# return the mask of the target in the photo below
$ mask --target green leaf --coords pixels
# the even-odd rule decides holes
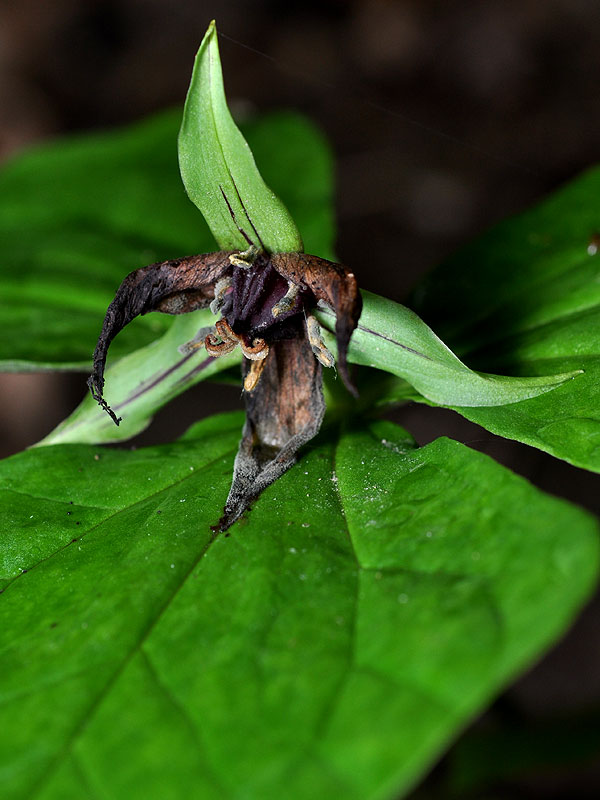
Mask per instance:
[[[498,406],[509,404],[547,392],[578,375],[577,371],[540,377],[515,378],[474,372],[461,362],[424,322],[407,307],[363,290],[363,310],[358,327],[351,340],[348,357],[351,362],[388,371],[406,380],[424,397],[437,405]],[[317,316],[331,328],[334,312],[324,308]],[[335,348],[334,338],[330,335],[326,337],[328,345]]]
[[[208,356],[205,350],[197,350],[188,354],[179,353],[178,346],[193,339],[199,329],[214,324],[214,317],[207,309],[178,317],[167,333],[149,345],[125,356],[112,365],[105,373],[106,385],[104,394],[108,404],[122,420],[118,427],[88,392],[79,406],[37,445],[73,443],[102,443],[123,441],[131,438],[147,427],[156,411],[172,399],[200,381],[208,379],[240,362],[241,356],[239,349],[226,356],[215,359]]]
[[[116,133],[79,137],[47,145],[16,159],[0,172],[0,317],[3,333],[0,343],[0,364],[3,370],[15,370],[59,367],[86,368],[91,362],[91,356],[106,307],[123,277],[135,267],[185,252],[208,249],[212,241],[208,230],[188,206],[176,172],[176,119],[171,113]],[[143,319],[115,343],[114,357],[149,343],[166,328],[168,320],[157,315]]]
[[[200,209],[220,248],[246,250],[250,244],[269,252],[301,252],[303,248],[302,239],[294,221],[285,207],[264,182],[257,168],[250,148],[231,117],[225,96],[215,21],[209,25],[196,57],[179,136],[179,160],[182,179],[190,199]]]
[[[600,230],[600,168],[593,168],[535,208],[502,223],[449,259],[418,288],[412,301],[417,310],[463,358],[478,368],[529,376],[583,368],[585,374],[547,394],[506,408],[456,409],[460,414],[503,436],[533,445],[575,465],[600,472],[600,255],[593,235]]]
[[[52,143],[18,157],[0,171],[0,322],[3,334],[0,338],[0,370],[21,370],[47,368],[88,369],[106,309],[122,279],[133,269],[156,261],[215,249],[215,243],[202,217],[186,197],[177,166],[176,140],[181,111],[172,111],[122,130],[100,135],[75,137]],[[307,120],[296,114],[278,113],[247,123],[243,129],[266,179],[285,199],[302,229],[311,251],[331,259],[333,236],[331,157],[323,137]],[[152,314],[135,321],[110,346],[113,359],[147,345],[169,327],[172,319],[165,315]]]
[[[335,440],[323,434],[298,465],[265,491],[247,518],[232,528],[230,537],[212,537],[209,527],[219,516],[228,488],[242,421],[239,413],[203,421],[178,443],[130,452],[66,444],[27,451],[0,464],[3,534],[0,609],[1,781],[5,798],[142,797],[146,800],[189,797],[226,798],[390,798],[407,791],[462,725],[563,630],[591,588],[598,562],[597,524],[588,514],[543,494],[481,454],[443,438],[417,451],[403,430],[384,422]]]

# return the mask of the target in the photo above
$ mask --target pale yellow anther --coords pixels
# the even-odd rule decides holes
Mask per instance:
[[[214,326],[208,326],[200,329],[194,338],[178,347],[178,351],[183,355],[187,355],[205,346],[205,340],[206,336],[215,332]]]
[[[306,317],[307,332],[309,341],[312,351],[319,362],[324,366],[329,368],[335,366],[335,360],[333,355],[327,348],[322,339],[320,327],[317,318],[310,314]]]
[[[232,284],[231,277],[226,277],[217,281],[215,288],[214,298],[210,305],[210,309],[213,314],[217,315],[220,311],[224,303],[228,291]]]
[[[288,289],[285,295],[272,307],[271,312],[272,316],[275,318],[282,314],[291,310],[296,300],[300,287],[293,283],[289,282],[288,285]]]
[[[259,253],[258,248],[251,244],[247,250],[239,253],[229,255],[229,260],[232,265],[241,267],[247,269],[254,263]]]
[[[251,392],[257,385],[265,366],[266,360],[264,359],[252,361],[250,370],[244,380],[244,390],[247,392]]]

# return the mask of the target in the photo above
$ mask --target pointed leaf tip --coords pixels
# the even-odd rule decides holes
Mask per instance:
[[[456,407],[479,407],[506,406],[536,397],[552,390],[580,375],[582,369],[553,375],[530,377],[512,377],[476,372],[468,368],[413,311],[392,301],[362,290],[364,304],[360,322],[350,342],[348,358],[351,362],[384,370],[401,377],[413,386],[419,394],[436,405]],[[327,325],[330,312],[322,308],[317,315]]]
[[[196,57],[183,115],[178,144],[180,171],[188,195],[204,216],[220,248],[246,250],[250,244],[268,252],[301,252],[303,248],[301,236],[291,216],[283,204],[267,186],[260,175],[250,148],[232,118],[226,100],[218,44],[216,24],[213,20],[209,25]]]

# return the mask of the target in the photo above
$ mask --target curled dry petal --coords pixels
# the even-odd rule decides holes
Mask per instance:
[[[215,252],[156,263],[133,271],[124,279],[106,313],[101,333],[93,356],[93,371],[88,382],[92,395],[118,425],[119,420],[103,399],[104,371],[108,348],[115,336],[135,317],[153,311],[174,314],[181,314],[208,306],[214,296],[214,284],[232,269],[227,252]]]
[[[275,253],[270,255],[270,263],[278,273],[291,282],[328,304],[336,312],[336,337],[338,348],[338,369],[345,384],[351,393],[357,395],[356,389],[349,378],[347,363],[347,350],[351,336],[357,325],[362,308],[362,300],[354,274],[342,265],[312,255],[295,253]]]
[[[264,489],[276,480],[295,462],[298,449],[315,436],[321,425],[325,409],[321,377],[321,366],[314,356],[305,332],[297,338],[277,341],[272,344],[260,378],[254,390],[245,394],[247,415],[241,443],[235,460],[233,482],[222,517],[215,529],[223,531],[235,522]],[[245,376],[253,368],[244,360]]]
[[[317,257],[298,253],[256,254],[252,259],[230,252],[217,252],[154,264],[132,272],[123,282],[108,310],[94,356],[93,372],[88,382],[93,396],[118,425],[118,419],[102,397],[107,350],[114,336],[136,316],[151,311],[179,314],[206,307],[216,298],[212,311],[223,313],[213,332],[204,333],[204,345],[209,355],[217,357],[240,345],[243,352],[244,385],[247,414],[242,439],[235,462],[232,486],[217,530],[224,531],[243,514],[262,491],[286,471],[295,462],[298,449],[313,438],[320,428],[325,409],[322,387],[322,364],[331,365],[333,360],[321,339],[318,323],[310,312],[321,299],[335,311],[339,371],[347,387],[356,394],[348,376],[347,348],[361,312],[362,302],[354,275],[344,267]],[[187,347],[201,345],[197,336]]]

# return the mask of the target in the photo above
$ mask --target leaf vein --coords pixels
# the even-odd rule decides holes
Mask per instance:
[[[58,767],[65,757],[71,753],[74,746],[78,739],[84,731],[90,720],[96,713],[114,685],[134,657],[140,650],[147,639],[186,583],[188,579],[219,535],[213,533],[199,552],[179,584],[167,599],[117,668],[113,673],[79,720],[64,746],[52,762],[49,767],[32,788],[31,797],[37,796],[42,789],[47,779]]]
[[[201,472],[211,467],[227,455],[235,451],[231,449],[230,448],[218,457],[210,461],[192,473],[187,474],[173,483],[139,499],[139,500],[118,510],[99,521],[83,532],[77,537],[72,539],[60,547],[55,551],[27,568],[26,572],[21,572],[8,581],[0,591],[0,596],[16,582],[19,578],[43,564],[51,560],[73,544],[79,542],[101,525],[123,513],[129,511],[139,505],[181,484]]]
[[[161,676],[158,668],[143,645],[140,648],[140,654],[147,668],[148,672],[154,681],[156,685],[178,714],[183,719],[190,731],[198,750],[203,756],[203,765],[206,767],[212,781],[221,794],[220,797],[223,798],[231,795],[222,783],[216,770],[208,761],[205,744],[202,739],[200,731],[195,722],[186,709],[184,704],[180,703]]]

